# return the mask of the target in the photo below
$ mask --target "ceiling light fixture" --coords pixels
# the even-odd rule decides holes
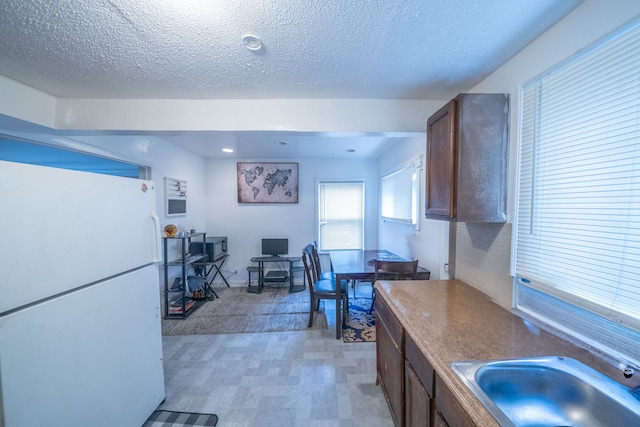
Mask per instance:
[[[349,153],[353,153],[357,150],[353,149],[346,149],[345,151]]]
[[[284,141],[277,141],[276,144],[279,145],[284,146],[288,145],[288,142]]]
[[[232,153],[235,151],[231,148],[223,148],[222,151],[226,153]]]
[[[242,41],[243,41],[243,45],[249,50],[254,51],[259,51],[262,47],[262,43],[260,39],[256,36],[251,34],[246,34],[245,36],[244,34]]]

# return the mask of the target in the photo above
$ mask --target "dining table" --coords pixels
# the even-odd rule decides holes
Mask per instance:
[[[401,262],[410,260],[397,255],[387,250],[380,249],[372,250],[361,250],[333,250],[329,251],[332,271],[335,275],[336,283],[341,283],[341,279],[348,282],[353,280],[368,281],[374,282],[375,272],[374,263],[376,259],[380,260],[389,261]],[[428,280],[430,277],[430,271],[422,267],[418,267],[416,279],[423,280]],[[338,293],[340,293],[340,287],[337,285]],[[336,316],[337,320],[340,317]],[[337,332],[337,339],[339,337]]]

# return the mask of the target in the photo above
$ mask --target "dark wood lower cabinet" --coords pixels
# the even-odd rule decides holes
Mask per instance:
[[[431,418],[431,399],[425,388],[410,363],[406,362],[405,365],[405,425],[408,427],[428,427],[432,425]]]
[[[423,427],[432,425],[433,421],[434,371],[433,368],[413,340],[410,335],[405,334],[405,425],[411,427]]]
[[[446,385],[438,376],[430,363],[408,333],[404,329],[383,300],[379,298],[376,302],[376,332],[377,376],[387,401],[394,422],[397,427],[476,427],[464,411]]]
[[[396,426],[404,426],[404,369],[403,336],[404,332],[395,318],[383,301],[380,300],[376,302],[376,331],[377,371],[378,379],[388,402],[392,417]]]

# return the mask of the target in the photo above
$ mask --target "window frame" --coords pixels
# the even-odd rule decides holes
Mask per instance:
[[[118,158],[94,153],[89,151],[83,151],[57,145],[22,138],[0,133],[0,159],[15,162],[50,167],[116,176],[127,178],[151,180],[151,167]]]
[[[353,178],[351,179],[321,180],[316,180],[316,207],[315,211],[316,221],[316,239],[319,251],[325,251],[347,249],[361,250],[365,248],[366,211],[366,180],[359,178]],[[322,234],[323,232],[322,227],[325,225],[322,220],[323,218],[321,213],[322,203],[321,201],[322,193],[321,187],[326,184],[358,184],[361,188],[362,200],[360,221],[361,227],[358,247],[345,248],[341,247],[329,247]]]
[[[420,229],[419,224],[419,218],[421,187],[422,155],[391,169],[380,178],[380,216],[383,221],[395,222],[415,226],[416,231]],[[407,188],[410,188],[409,208],[411,217],[402,215],[407,209],[406,200],[400,199],[395,196],[399,193],[405,194]],[[401,175],[407,171],[411,172],[411,182],[406,183],[406,177]],[[388,188],[387,192],[384,190]]]
[[[539,82],[555,76],[563,77],[563,72],[570,73],[573,66],[586,64],[580,75],[596,75],[588,67],[590,60],[597,60],[602,53],[608,53],[619,47],[615,42],[633,30],[636,38],[620,52],[636,52],[640,28],[640,19],[635,21],[614,32],[525,83],[520,87],[520,121],[517,151],[517,167],[515,209],[511,271],[513,278],[513,306],[516,311],[550,326],[560,332],[583,342],[608,354],[636,364],[640,363],[640,349],[636,349],[640,336],[640,315],[627,313],[619,306],[606,307],[580,296],[569,287],[557,288],[557,283],[548,283],[548,277],[537,276],[545,265],[538,266],[537,272],[529,268],[530,273],[526,274],[527,267],[519,267],[520,241],[524,242],[525,236],[539,230],[533,215],[541,202],[536,202],[536,192],[541,191],[537,171],[539,134],[541,127],[548,125],[540,110],[540,96],[545,96],[553,100],[553,96],[560,96],[555,92],[538,93],[542,90]],[[640,73],[631,73],[632,94],[640,94]],[[640,95],[628,109],[640,119]],[[631,138],[634,148],[640,143],[640,130],[637,126]],[[569,105],[586,105],[562,96],[561,100]],[[629,178],[630,198],[633,199],[635,178]],[[613,289],[606,282],[600,286],[608,291],[620,288],[619,281]],[[634,218],[635,203],[629,202],[629,215]],[[571,139],[571,143],[582,140],[587,132]],[[640,285],[634,286],[636,295],[640,295]],[[580,87],[576,82],[574,86],[586,93],[587,88]],[[551,139],[559,147],[563,140]],[[608,218],[600,222],[607,224],[614,221]],[[567,108],[565,115],[575,111]],[[635,228],[627,226],[633,235]],[[567,201],[558,196],[562,204]],[[597,144],[599,151],[604,143]],[[599,163],[592,171],[598,171]],[[549,133],[544,133],[544,138],[548,138]],[[561,86],[563,90],[572,86]],[[525,229],[529,223],[529,234]],[[608,79],[603,77],[600,81],[604,82]],[[615,96],[609,93],[607,99]],[[640,149],[633,148],[637,154]]]

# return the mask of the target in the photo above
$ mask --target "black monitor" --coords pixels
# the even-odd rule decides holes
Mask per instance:
[[[288,254],[288,239],[284,238],[268,238],[266,239],[262,239],[262,255],[278,256]]]

